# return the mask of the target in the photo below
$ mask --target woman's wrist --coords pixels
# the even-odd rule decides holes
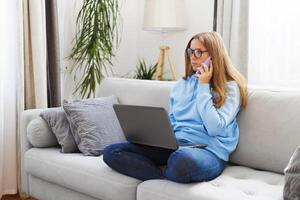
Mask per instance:
[[[199,78],[198,80],[200,84],[209,84],[210,80],[204,80]]]

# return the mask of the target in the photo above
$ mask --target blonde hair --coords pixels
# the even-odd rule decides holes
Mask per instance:
[[[247,103],[248,96],[247,87],[247,82],[243,75],[234,67],[228,54],[221,36],[216,32],[203,32],[192,37],[188,43],[186,48],[185,55],[185,75],[183,78],[185,80],[194,73],[190,61],[190,57],[187,53],[187,49],[190,47],[192,40],[197,39],[205,46],[208,52],[212,59],[213,67],[213,75],[211,80],[210,85],[213,91],[217,93],[219,98],[213,100],[215,106],[218,108],[225,104],[227,88],[226,86],[227,82],[234,80],[238,85],[240,92],[240,103],[242,107],[246,107]]]

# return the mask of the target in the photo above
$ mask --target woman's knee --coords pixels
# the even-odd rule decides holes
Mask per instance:
[[[173,181],[182,183],[186,183],[190,182],[191,178],[190,175],[190,171],[193,164],[193,162],[191,154],[187,149],[183,148],[184,149],[180,149],[174,152],[170,155],[165,173],[165,177]]]
[[[212,179],[218,176],[223,171],[224,167],[224,162],[218,158],[213,154],[204,149],[182,148],[173,153],[168,160],[168,164],[165,175],[170,180],[182,183],[196,182],[201,181],[207,181]]]
[[[114,159],[119,154],[126,145],[126,141],[125,143],[119,143],[111,144],[105,147],[103,151],[103,159],[105,163],[109,165]]]

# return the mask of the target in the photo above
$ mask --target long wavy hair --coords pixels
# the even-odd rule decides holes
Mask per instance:
[[[218,98],[213,98],[214,105],[218,108],[225,104],[227,88],[226,86],[227,82],[234,80],[238,85],[240,92],[240,102],[242,108],[246,107],[247,103],[248,96],[247,87],[247,82],[245,78],[233,65],[225,47],[222,37],[216,32],[203,32],[192,37],[188,43],[185,52],[185,75],[183,78],[185,80],[194,73],[192,66],[191,67],[190,57],[187,53],[187,49],[190,47],[192,40],[197,39],[205,46],[208,52],[212,59],[213,67],[213,75],[210,81],[210,85],[213,91],[218,94]]]

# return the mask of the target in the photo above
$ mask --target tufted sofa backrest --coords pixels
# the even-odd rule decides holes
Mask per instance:
[[[300,92],[290,91],[276,91],[257,89],[249,89],[249,101],[247,107],[239,112],[238,117],[238,121],[240,132],[240,136],[239,143],[236,150],[231,157],[231,161],[238,164],[256,168],[266,170],[282,173],[294,151],[300,144]]]

